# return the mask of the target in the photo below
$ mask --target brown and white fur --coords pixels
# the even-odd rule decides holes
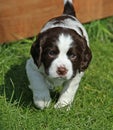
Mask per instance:
[[[58,86],[61,85],[63,86],[63,90],[61,91],[60,96],[57,102],[54,107],[57,108],[61,108],[66,106],[70,106],[74,99],[75,94],[79,86],[80,81],[84,74],[84,72],[87,68],[90,62],[92,57],[91,52],[89,48],[89,42],[87,33],[85,29],[76,17],[75,11],[74,9],[72,0],[64,0],[64,11],[62,15],[58,17],[54,18],[53,18],[46,23],[43,27],[38,35],[36,40],[33,44],[31,48],[31,52],[32,58],[31,58],[27,60],[26,69],[27,75],[30,83],[29,88],[32,90],[33,94],[33,99],[35,104],[37,108],[43,109],[46,107],[48,107],[51,101],[50,92],[49,88],[50,89]]]

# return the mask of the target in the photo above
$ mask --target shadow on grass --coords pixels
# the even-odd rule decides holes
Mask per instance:
[[[2,88],[2,94],[0,94],[1,95],[3,95],[3,92],[6,97],[6,100],[11,103],[15,103],[15,105],[27,107],[28,106],[34,106],[35,108],[33,101],[32,95],[32,91],[28,88],[29,83],[27,77],[26,71],[25,68],[27,58],[25,61],[25,58],[21,64],[11,66],[10,70],[6,73],[4,80],[4,86],[3,84],[0,88]],[[57,102],[59,96],[59,92],[55,91],[51,91],[50,93],[52,98],[52,102]]]
[[[25,60],[19,65],[15,65],[11,66],[10,70],[6,73],[5,77],[4,86],[4,92],[6,96],[7,100],[8,101],[12,103],[15,103],[13,102],[17,103],[17,105],[27,106],[31,104],[32,104],[32,93],[28,87],[29,83],[27,77],[25,69],[26,60]]]

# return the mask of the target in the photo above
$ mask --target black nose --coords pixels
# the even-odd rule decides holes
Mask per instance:
[[[67,71],[68,71],[64,66],[60,66],[59,68],[58,66],[57,73],[57,74],[62,76],[66,75]]]

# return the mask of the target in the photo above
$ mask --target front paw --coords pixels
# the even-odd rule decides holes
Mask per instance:
[[[33,97],[35,106],[40,109],[43,110],[43,109],[48,107],[51,101],[50,95],[48,95],[38,94],[38,95]]]
[[[58,101],[54,106],[54,108],[58,109],[59,108],[67,107],[67,110],[69,110],[71,106],[72,100],[67,98],[62,98],[58,100]]]

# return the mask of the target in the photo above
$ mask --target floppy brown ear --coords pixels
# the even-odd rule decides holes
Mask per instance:
[[[46,35],[39,33],[38,37],[37,35],[36,41],[32,44],[30,52],[34,61],[34,62],[38,67],[39,68],[41,64],[41,60],[43,51],[42,47],[46,40]]]
[[[41,60],[42,48],[40,44],[40,38],[38,35],[36,41],[32,44],[30,52],[35,64],[36,64],[39,68],[41,64]]]
[[[83,71],[85,71],[85,68],[86,70],[92,58],[92,56],[90,48],[86,45],[85,46],[83,49],[83,52],[81,58],[82,58],[80,66],[80,72]]]

